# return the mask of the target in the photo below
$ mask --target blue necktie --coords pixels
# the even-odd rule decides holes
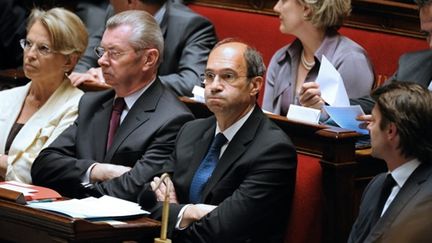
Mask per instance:
[[[197,203],[201,202],[202,192],[204,187],[212,173],[219,159],[220,151],[222,146],[227,142],[227,138],[221,133],[218,133],[215,137],[204,159],[202,160],[200,165],[195,173],[191,184],[190,189],[189,195],[190,203]]]

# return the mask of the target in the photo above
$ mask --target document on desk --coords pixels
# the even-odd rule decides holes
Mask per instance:
[[[364,113],[362,109],[358,104],[354,106],[341,107],[325,106],[324,108],[327,113],[336,124],[342,128],[355,131],[361,134],[367,134],[369,133],[367,129],[361,129],[359,126],[361,122],[356,120],[356,117],[360,115],[364,115]]]
[[[322,58],[320,67],[318,75],[316,81],[320,86],[321,96],[325,102],[331,106],[335,106],[339,107],[350,106],[349,100],[344,84],[343,80],[340,74],[328,59],[323,55]]]
[[[145,215],[150,214],[148,211],[142,210],[140,206],[136,203],[105,195],[100,198],[89,197],[82,199],[75,199],[50,202],[40,202],[30,203],[29,207],[55,212],[74,218],[93,219],[97,220],[104,219],[119,219]]]

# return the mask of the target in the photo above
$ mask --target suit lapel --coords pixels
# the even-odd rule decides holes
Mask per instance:
[[[421,188],[421,184],[425,182],[428,178],[432,172],[432,166],[422,163],[413,173],[408,179],[404,185],[396,196],[391,204],[384,214],[377,222],[366,241],[369,242],[373,242],[380,237],[383,233],[387,231],[388,229],[408,203],[412,200]]]
[[[194,150],[193,156],[191,162],[188,166],[189,166],[189,175],[185,176],[186,180],[186,185],[191,185],[192,180],[197,170],[205,156],[208,150],[213,138],[215,134],[216,124],[215,118],[213,117],[209,119],[209,126],[206,125],[204,126],[209,128],[204,128],[205,130],[204,134],[196,142],[193,147],[193,152]],[[189,194],[188,197],[186,198],[189,198]]]
[[[235,163],[247,149],[249,144],[254,138],[263,116],[258,106],[256,106],[250,117],[246,121],[230,142],[215,168],[212,175],[209,180],[203,191],[203,198],[205,199],[209,193],[217,183],[219,181],[222,179],[228,169],[230,169],[231,165]]]
[[[17,119],[20,113],[31,84],[30,82],[24,86],[9,90],[11,95],[7,98],[9,99],[1,100],[2,104],[7,104],[0,106],[4,109],[0,111],[3,113],[0,115],[0,153],[4,153],[5,148],[7,139],[10,131],[13,125]]]
[[[157,79],[139,98],[132,107],[129,111],[127,115],[118,129],[115,135],[112,145],[108,150],[105,157],[104,161],[108,162],[111,161],[114,155],[118,150],[126,139],[130,135],[140,126],[150,119],[156,108],[160,98],[163,92],[163,88],[159,80]]]
[[[165,7],[166,5],[166,10],[164,15],[162,19],[160,24],[159,25],[163,36],[166,37],[168,22],[168,17],[170,14],[170,1],[167,1]]]
[[[100,108],[95,112],[93,121],[92,122],[92,131],[95,131],[94,134],[101,134],[101,136],[97,138],[91,139],[89,140],[98,140],[98,142],[92,143],[93,150],[95,154],[95,159],[99,161],[105,161],[104,159],[106,151],[107,137],[109,127],[109,123],[115,94],[113,90],[110,90],[108,93],[109,98],[105,102],[101,104]]]

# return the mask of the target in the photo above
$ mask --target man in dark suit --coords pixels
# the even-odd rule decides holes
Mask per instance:
[[[76,122],[55,140],[52,145],[41,152],[33,164],[31,173],[34,184],[48,187],[58,190],[63,196],[74,197],[105,194],[134,201],[143,184],[152,179],[155,171],[160,170],[162,163],[172,152],[176,135],[182,125],[193,118],[190,112],[169,89],[165,88],[156,75],[163,49],[163,38],[159,27],[152,16],[143,11],[126,11],[110,18],[100,46],[97,50],[99,60],[106,82],[113,87],[113,90],[85,94],[79,104],[79,114]],[[124,107],[117,107],[121,102]],[[115,121],[115,117],[121,121]]]
[[[432,79],[432,50],[425,50],[405,54],[400,57],[397,71],[385,83],[385,85],[394,82],[395,80],[411,82],[417,83],[425,87],[429,87]],[[430,48],[432,48],[432,0],[416,0],[419,8],[420,27],[423,32],[427,34],[428,38],[427,38]],[[351,105],[360,105],[365,112],[369,115],[374,105],[374,102],[371,96],[365,96],[358,99],[351,99],[350,101]],[[369,117],[363,117],[364,121]]]
[[[415,208],[427,201],[431,202],[432,192],[432,131],[429,127],[432,123],[432,93],[427,89],[417,84],[406,82],[393,82],[376,90],[372,95],[376,103],[372,111],[372,120],[367,127],[370,131],[372,150],[372,156],[382,159],[386,162],[389,172],[380,174],[373,179],[366,188],[363,195],[360,207],[359,215],[352,228],[348,242],[352,243],[369,242],[375,242],[383,237],[402,221],[407,219],[406,215],[411,214]]]
[[[142,10],[151,14],[155,17],[161,28],[165,41],[164,53],[158,74],[162,83],[173,90],[178,96],[192,96],[192,90],[195,85],[200,85],[200,79],[199,75],[203,72],[208,55],[217,40],[213,25],[205,18],[195,13],[183,4],[174,2],[171,0],[111,0],[111,3],[116,13],[127,10]],[[101,82],[98,69],[91,69],[86,73],[82,74],[74,73],[71,78],[76,86],[85,80],[90,80],[94,82]],[[82,59],[86,62],[87,69],[91,67],[97,67],[96,63],[92,63],[91,59],[95,60],[93,51],[88,48]],[[97,42],[97,35],[92,35],[93,39],[89,43]],[[82,65],[78,62],[78,68]],[[79,72],[83,71],[81,67]]]
[[[259,53],[245,44],[232,40],[226,40],[217,44],[210,54],[204,76],[206,104],[215,115],[208,118],[193,121],[184,125],[178,134],[173,155],[167,165],[172,168],[164,168],[173,173],[172,181],[166,180],[157,187],[161,180],[157,176],[151,184],[159,201],[163,200],[167,185],[171,183],[170,200],[169,230],[175,242],[282,242],[283,235],[291,206],[295,181],[296,167],[296,151],[289,138],[279,127],[269,120],[256,103],[256,97],[262,86],[265,68]],[[159,219],[161,211],[160,202],[152,210],[152,216]]]

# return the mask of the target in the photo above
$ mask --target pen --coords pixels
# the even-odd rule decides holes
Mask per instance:
[[[39,200],[32,200],[27,202],[30,203],[39,203],[48,202],[52,202],[56,200],[52,199],[41,199]]]

